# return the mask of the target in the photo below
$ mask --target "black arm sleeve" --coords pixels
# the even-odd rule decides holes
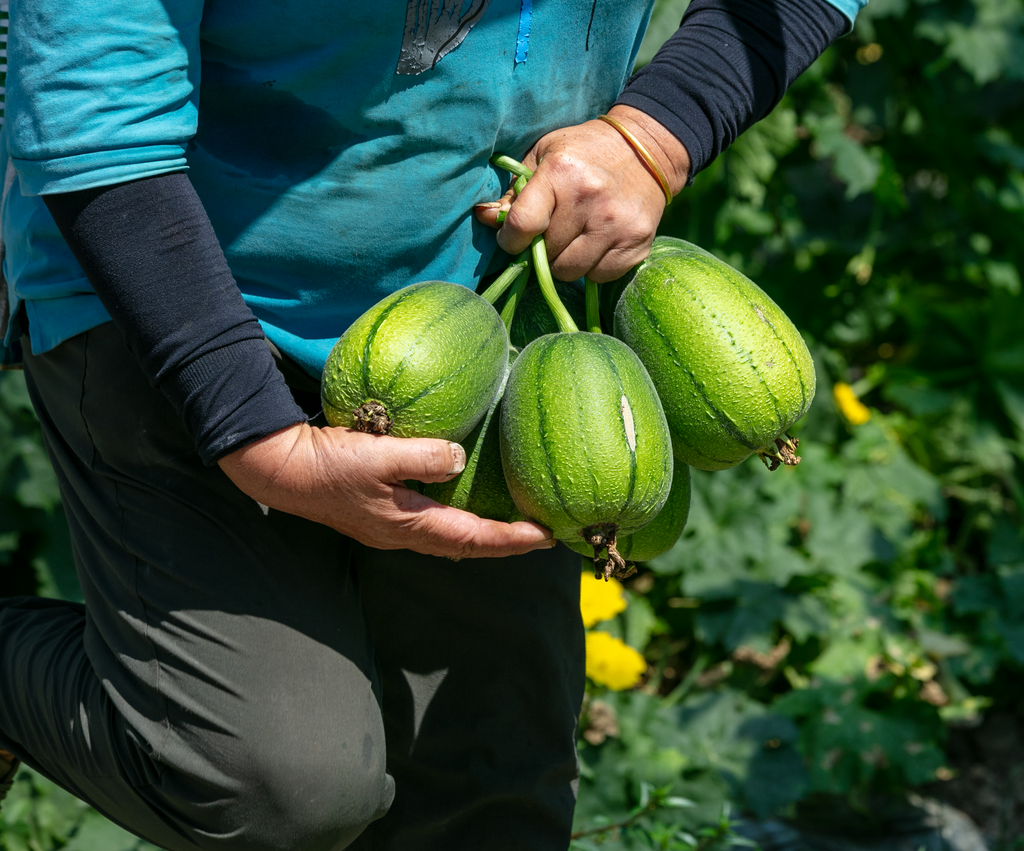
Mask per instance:
[[[307,418],[294,400],[266,344],[261,326],[243,301],[206,214],[188,178],[180,172],[114,186],[43,197],[63,235],[151,383],[166,395],[195,441],[202,460],[209,465],[231,451]]]
[[[692,0],[676,33],[665,44],[651,62],[629,80],[617,103],[637,108],[661,123],[686,146],[691,159],[690,179],[709,164],[745,130],[773,110],[793,81],[849,26],[847,19],[826,0]]]

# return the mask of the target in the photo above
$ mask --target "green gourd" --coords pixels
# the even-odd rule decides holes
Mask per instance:
[[[623,343],[608,335],[575,331],[542,336],[525,347],[511,368],[500,410],[500,444],[503,469],[510,493],[523,515],[551,529],[556,539],[591,546],[596,563],[603,548],[608,550],[608,575],[625,567],[615,548],[618,537],[635,533],[656,517],[668,498],[672,482],[673,460],[668,426],[654,386],[636,355]]]
[[[614,315],[614,333],[636,352],[657,387],[670,426],[675,457],[702,470],[719,470],[734,466],[755,453],[771,468],[799,463],[795,441],[785,431],[808,410],[815,391],[814,363],[803,338],[782,310],[753,281],[710,253],[684,240],[658,237],[650,257],[640,265],[619,298]]]
[[[461,442],[484,417],[498,393],[508,365],[508,341],[505,327],[493,306],[467,287],[437,280],[412,284],[382,299],[354,322],[337,341],[325,363],[322,381],[322,403],[329,424],[400,437],[431,437]]]

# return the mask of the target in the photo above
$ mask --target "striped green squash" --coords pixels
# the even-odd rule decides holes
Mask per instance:
[[[670,426],[675,455],[679,460],[703,470],[719,470],[734,466],[756,452],[773,470],[781,463],[793,465],[800,462],[794,451],[796,443],[785,431],[807,411],[815,391],[815,371],[809,350],[789,318],[754,282],[709,252],[682,240],[660,237],[655,240],[657,251],[638,268],[615,308],[614,333],[636,352],[657,387]]]
[[[508,489],[523,515],[548,527],[559,541],[590,542],[596,555],[607,544],[610,557],[618,536],[635,533],[654,518],[665,503],[671,487],[673,463],[669,431],[658,396],[642,364],[625,344],[608,335],[579,332],[544,335],[525,347],[512,366],[500,410],[500,450]]]
[[[400,437],[429,437],[460,441],[467,436],[488,411],[504,379],[508,361],[508,336],[499,315],[490,304],[465,286],[439,281],[412,284],[382,299],[354,322],[337,341],[325,363],[322,381],[322,404],[329,424]]]

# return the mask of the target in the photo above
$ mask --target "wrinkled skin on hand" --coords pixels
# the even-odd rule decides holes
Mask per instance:
[[[368,546],[380,549],[408,549],[421,553],[452,558],[502,557],[555,546],[549,531],[532,522],[502,523],[439,504],[405,486],[405,481],[437,482],[451,479],[465,467],[465,453],[460,445],[442,440],[371,435],[340,427],[316,428],[302,422],[228,454],[217,463],[225,473],[245,494],[269,508],[304,517],[328,526]]]
[[[512,255],[523,251],[537,234],[544,234],[553,275],[566,282],[586,276],[598,283],[615,280],[647,256],[666,204],[663,189],[633,148],[614,127],[597,119],[556,131],[543,136],[521,161],[535,173],[519,197],[511,190],[499,201],[477,206],[473,213],[481,223],[498,228],[497,243]],[[691,162],[684,146],[659,123],[631,107],[615,106],[608,113],[629,129],[655,158],[668,180],[673,195],[684,187]],[[499,227],[497,219],[501,210],[509,214]]]

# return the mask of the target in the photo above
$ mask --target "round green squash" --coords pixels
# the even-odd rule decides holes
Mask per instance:
[[[615,310],[614,333],[636,352],[657,387],[670,426],[675,455],[680,461],[703,470],[729,469],[756,452],[770,468],[799,463],[795,442],[785,431],[807,411],[816,389],[813,361],[803,338],[782,310],[749,278],[705,250],[682,240],[658,237],[650,258],[642,263],[621,296]]]
[[[588,543],[597,562],[607,549],[607,576],[626,567],[616,550],[617,537],[635,533],[654,518],[667,500],[672,482],[673,459],[668,425],[654,386],[636,355],[623,343],[608,335],[577,332],[544,335],[525,347],[513,364],[500,408],[500,446],[503,469],[510,493],[522,514],[551,529],[557,540]]]
[[[628,563],[649,561],[671,549],[682,534],[688,518],[691,498],[691,478],[689,466],[677,460],[674,465],[671,489],[667,501],[654,519],[635,533],[619,537],[616,544],[619,555]],[[565,542],[575,551],[585,556],[592,556],[592,549],[583,540]]]
[[[428,437],[459,441],[467,436],[487,412],[501,385],[508,365],[508,336],[499,315],[490,304],[465,286],[441,281],[429,281],[410,285],[382,299],[354,322],[336,342],[325,363],[322,380],[322,404],[329,424],[400,437]]]

